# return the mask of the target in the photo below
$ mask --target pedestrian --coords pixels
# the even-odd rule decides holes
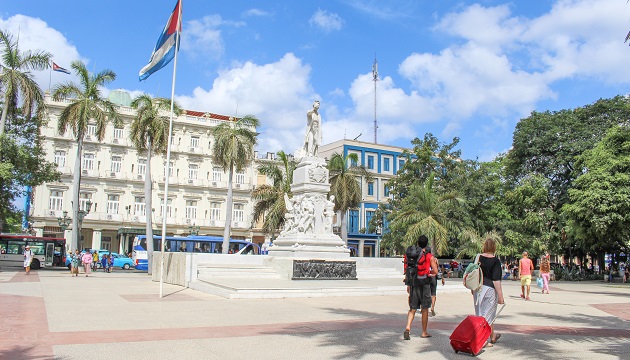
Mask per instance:
[[[24,261],[23,266],[25,270],[26,275],[30,275],[30,269],[31,265],[34,255],[29,245],[26,245],[25,249],[23,252]]]
[[[101,261],[101,266],[104,272],[107,272],[107,263],[108,265],[107,255],[105,254],[103,254]]]
[[[87,278],[90,273],[91,275],[91,267],[93,260],[92,254],[88,251],[86,251],[81,258],[86,276]]]
[[[549,254],[545,254],[541,260],[540,271],[540,276],[542,277],[543,281],[543,286],[542,293],[544,294],[546,290],[547,294],[549,294],[550,268],[550,258]]]
[[[515,281],[517,280],[518,276],[518,265],[514,262],[513,261],[512,268],[512,280]]]
[[[496,316],[497,304],[504,304],[504,298],[502,290],[501,281],[502,274],[501,269],[501,261],[495,256],[496,248],[496,241],[491,238],[487,238],[484,243],[482,253],[479,257],[479,261],[483,274],[483,284],[481,289],[474,295],[475,299],[475,315],[484,317],[488,323],[493,323]],[[490,347],[499,340],[501,334],[494,332],[494,325],[491,325],[491,334],[488,342],[485,346]]]
[[[521,298],[528,300],[530,300],[531,277],[534,266],[532,260],[528,258],[528,252],[524,251],[522,254],[522,258],[519,262],[519,269],[518,267],[519,274],[519,278],[521,281],[521,287],[522,291]]]
[[[97,265],[99,261],[99,256],[98,251],[94,250],[93,254],[92,271],[96,271],[97,269]]]
[[[440,280],[441,278],[441,283],[443,287],[445,285],[444,272],[444,266],[442,265],[440,265],[440,268],[437,275],[437,279]]]
[[[114,258],[111,254],[108,254],[108,272],[111,273],[113,269]]]
[[[79,265],[81,261],[81,257],[78,248],[73,255],[72,253],[71,256],[71,275],[74,276],[78,276],[79,270]]]
[[[406,277],[405,281],[407,288],[409,307],[406,328],[404,332],[404,340],[410,340],[411,325],[417,309],[421,309],[422,321],[422,329],[421,338],[428,338],[432,336],[427,332],[428,322],[428,312],[431,305],[431,283],[430,274],[436,275],[438,267],[436,258],[424,250],[428,244],[428,239],[425,235],[421,235],[418,239],[415,245],[409,247],[405,254],[405,267]],[[408,254],[418,254],[414,259]]]
[[[429,274],[431,281],[431,286],[430,290],[431,294],[431,301],[430,316],[434,316],[436,315],[435,310],[436,296],[437,288],[437,279],[440,271],[436,271],[434,276],[433,273],[434,268],[430,269],[432,270],[430,274]],[[431,248],[428,245],[425,249],[426,254],[432,254]]]

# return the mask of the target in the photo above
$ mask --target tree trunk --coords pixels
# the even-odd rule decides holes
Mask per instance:
[[[231,226],[233,202],[233,192],[232,188],[233,174],[233,166],[231,166],[228,175],[228,188],[226,206],[226,218],[224,230],[222,252],[223,254],[227,254],[229,250],[230,234],[231,230]]]
[[[341,210],[340,213],[341,223],[341,227],[340,231],[342,240],[343,240],[346,246],[348,245],[347,236],[348,238],[347,220],[346,211]]]
[[[2,114],[0,121],[0,136],[4,133],[7,115],[8,113],[8,108],[9,94],[8,91],[5,95],[5,99]]]
[[[81,234],[79,226],[79,216],[78,214],[80,206],[79,200],[80,196],[80,189],[82,165],[82,156],[83,134],[80,132],[78,141],[73,178],[73,186],[74,192],[72,198],[72,238],[70,251],[73,251],[77,249],[82,250],[78,248]]]
[[[147,149],[147,154],[144,189],[145,193],[145,207],[146,229],[147,248],[148,270],[148,274],[152,275],[153,252],[155,251],[154,246],[152,227],[152,187],[151,160],[152,152],[150,140]]]

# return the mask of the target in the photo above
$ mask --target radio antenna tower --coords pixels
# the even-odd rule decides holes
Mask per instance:
[[[372,68],[372,72],[374,84],[374,143],[377,144],[377,131],[378,127],[377,120],[377,96],[376,89],[377,91],[378,71],[378,64],[375,56],[374,62]]]

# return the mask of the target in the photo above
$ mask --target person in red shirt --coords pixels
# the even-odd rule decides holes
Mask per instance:
[[[534,270],[534,266],[532,260],[528,258],[528,251],[523,251],[522,258],[519,262],[519,278],[521,281],[521,287],[522,291],[521,298],[525,298],[526,300],[530,300],[531,279],[532,275],[532,271]],[[526,295],[525,293],[525,289],[527,289]]]

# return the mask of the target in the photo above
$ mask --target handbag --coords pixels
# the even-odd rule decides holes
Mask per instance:
[[[542,277],[538,277],[537,280],[537,285],[539,288],[543,288],[544,282],[543,283],[543,279]]]

